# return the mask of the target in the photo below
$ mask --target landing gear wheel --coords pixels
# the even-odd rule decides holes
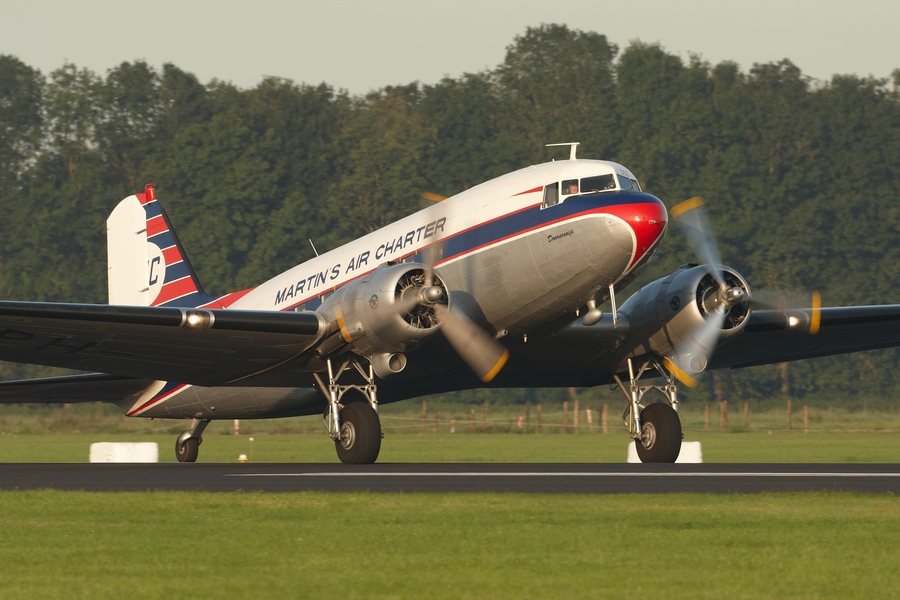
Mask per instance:
[[[340,412],[341,423],[340,436],[335,442],[335,447],[339,458],[343,464],[371,464],[375,462],[380,451],[382,435],[378,413],[366,402],[353,402],[345,406]]]
[[[197,460],[199,452],[199,440],[196,438],[188,438],[182,442],[176,439],[176,448],[175,446],[176,457],[179,462],[194,462]]]
[[[636,451],[641,461],[645,463],[651,462],[660,463],[674,463],[679,455],[683,436],[680,420],[676,411],[667,403],[655,403],[649,405],[640,412],[641,425],[641,438],[635,440]]]

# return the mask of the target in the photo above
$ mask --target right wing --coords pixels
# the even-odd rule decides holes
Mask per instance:
[[[237,384],[246,381],[248,385],[299,385],[298,377],[309,372],[306,366],[313,357],[312,349],[330,333],[328,325],[319,314],[311,311],[295,312],[229,310],[19,302],[0,302],[0,360],[75,369],[147,380],[163,380],[205,386]]]
[[[105,374],[81,374],[25,380],[0,382],[0,404],[31,403],[69,403],[92,402],[119,402],[131,398],[136,401],[153,381],[144,379],[137,379]]]

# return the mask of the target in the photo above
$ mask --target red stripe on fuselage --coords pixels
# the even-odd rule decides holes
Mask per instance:
[[[160,395],[155,396],[137,408],[125,414],[128,416],[133,416],[150,408],[157,404],[161,403],[191,386],[187,384],[181,384],[171,390]]]
[[[649,203],[627,204],[610,207],[616,209],[606,211],[626,222],[634,233],[636,242],[635,252],[627,270],[629,270],[647,254],[658,242],[665,230],[668,218],[664,204],[660,203]]]
[[[247,289],[225,295],[199,307],[200,308],[221,308],[223,309],[228,307],[253,290],[255,288],[249,288]]]
[[[543,190],[543,186],[538,186],[538,187],[525,191],[515,194],[515,196],[525,195],[526,194],[535,193],[539,192]]]

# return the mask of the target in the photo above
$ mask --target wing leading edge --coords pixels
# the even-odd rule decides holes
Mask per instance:
[[[225,385],[252,378],[254,385],[265,385],[260,376],[278,368],[281,377],[290,378],[291,373],[301,374],[312,355],[310,350],[329,333],[327,323],[315,312],[248,311],[50,303],[0,302],[0,360],[68,368],[148,380],[164,380],[204,386]]]

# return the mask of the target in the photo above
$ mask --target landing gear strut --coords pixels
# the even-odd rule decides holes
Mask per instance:
[[[202,442],[202,433],[210,421],[196,418],[192,422],[192,426],[190,430],[186,431],[179,436],[176,441],[175,450],[176,457],[179,462],[194,462],[198,459],[199,446]]]
[[[637,453],[642,462],[675,463],[680,452],[683,436],[681,424],[677,411],[678,400],[676,395],[677,389],[674,378],[655,358],[650,358],[635,375],[632,359],[628,359],[629,383],[625,385],[616,374],[616,382],[627,398],[628,405],[623,415],[623,421],[629,433],[634,440]],[[650,368],[655,369],[666,381],[665,385],[640,385],[639,381],[642,375]],[[644,394],[651,390],[660,391],[666,398],[666,402],[646,404],[642,402]]]
[[[343,464],[371,464],[375,462],[380,451],[381,441],[383,436],[377,411],[377,400],[373,366],[369,364],[367,369],[360,364],[356,358],[351,357],[344,361],[335,372],[331,359],[327,359],[328,375],[328,383],[323,382],[318,373],[314,374],[320,387],[328,401],[328,409],[323,417],[330,436],[334,441],[337,454]],[[351,390],[360,391],[365,397],[365,401],[358,401],[342,404],[341,400],[344,394]],[[353,376],[352,368],[366,383],[339,384],[337,380],[346,375]]]

